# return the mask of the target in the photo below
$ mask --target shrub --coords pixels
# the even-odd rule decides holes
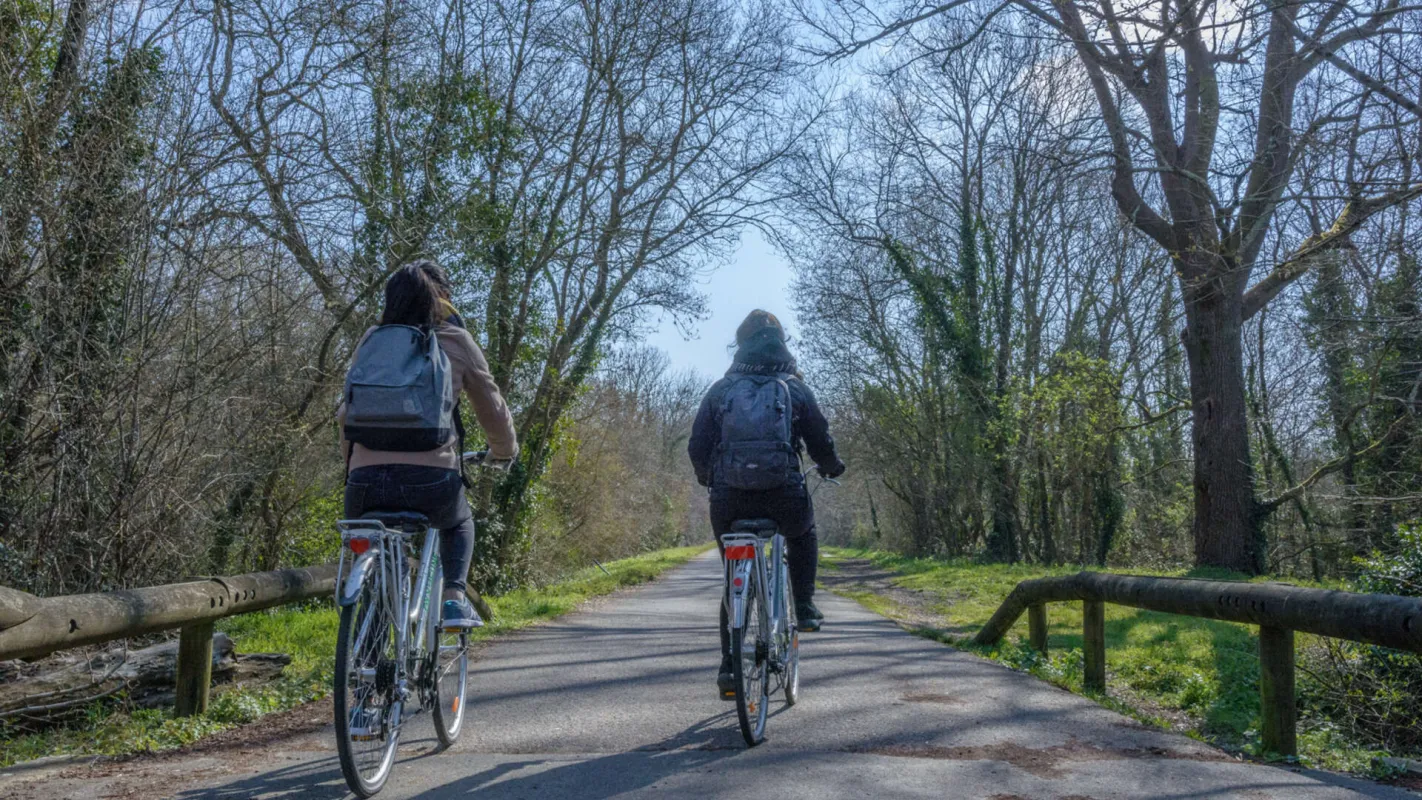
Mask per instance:
[[[1397,753],[1422,753],[1422,659],[1417,655],[1375,646],[1329,640],[1313,650],[1304,660],[1310,680],[1305,683],[1304,701],[1358,738]],[[1400,528],[1397,549],[1390,553],[1377,552],[1357,560],[1358,574],[1353,587],[1356,591],[1422,596],[1422,524],[1413,523]]]

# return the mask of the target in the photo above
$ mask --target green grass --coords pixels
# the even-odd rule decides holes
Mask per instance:
[[[1260,757],[1258,742],[1259,687],[1257,634],[1252,626],[1106,605],[1108,688],[1115,697],[1092,696],[1100,702],[1150,724],[1166,725],[1159,715],[1182,711],[1189,719],[1189,734]],[[898,573],[894,585],[923,592],[934,626],[915,631],[1027,672],[1074,692],[1082,693],[1082,603],[1049,604],[1049,655],[1045,657],[1026,645],[1027,621],[1025,613],[999,645],[979,648],[970,641],[1016,584],[1023,579],[1075,573],[1081,568],[983,564],[965,560],[916,559],[888,553],[827,547],[822,552],[828,566],[843,558],[867,559],[879,568]],[[1315,766],[1367,773],[1382,753],[1348,740],[1326,721],[1303,717],[1300,726],[1300,761]],[[853,592],[848,594],[875,612],[901,618],[904,610],[891,598],[867,592]],[[1238,578],[1227,573],[1200,571],[1166,573],[1135,570],[1113,570],[1138,574],[1219,578]],[[1301,651],[1315,644],[1315,637],[1300,634],[1297,643]],[[1301,670],[1298,679],[1304,685],[1308,676]]]
[[[94,703],[79,722],[35,734],[16,734],[0,726],[0,768],[45,756],[76,754],[113,756],[170,749],[191,744],[208,735],[253,721],[265,714],[287,709],[327,696],[331,687],[338,615],[329,603],[243,615],[223,620],[218,626],[233,638],[237,652],[283,652],[293,659],[280,679],[258,687],[246,687],[215,693],[206,716],[181,719],[173,717],[170,709],[124,711],[121,703]],[[705,551],[706,545],[658,551],[606,564],[607,574],[594,566],[546,587],[523,589],[489,600],[495,612],[494,621],[475,632],[474,639],[482,640],[562,615],[591,598],[645,582]]]

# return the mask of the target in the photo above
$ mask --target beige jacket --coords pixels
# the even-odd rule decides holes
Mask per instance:
[[[486,358],[467,330],[448,323],[441,323],[436,330],[439,345],[448,358],[457,393],[461,390],[470,400],[480,427],[485,434],[491,459],[512,459],[518,455],[518,447],[512,416],[491,375]],[[402,464],[459,469],[458,439],[457,435],[435,450],[419,452],[375,451],[358,444],[354,445],[342,438],[342,455],[349,458],[349,469],[354,470],[362,467],[389,464]],[[337,421],[343,426],[346,408],[343,400],[337,411]],[[357,348],[363,343],[373,328],[364,334]]]

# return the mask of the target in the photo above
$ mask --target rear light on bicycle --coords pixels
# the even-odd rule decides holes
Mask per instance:
[[[365,553],[370,547],[371,543],[370,539],[361,537],[351,538],[347,540],[347,546],[354,554],[359,555]]]
[[[733,586],[736,588],[741,588],[744,584],[744,580],[740,577],[735,577],[733,580]]]
[[[725,558],[728,560],[753,560],[755,557],[755,545],[738,545],[725,547]]]

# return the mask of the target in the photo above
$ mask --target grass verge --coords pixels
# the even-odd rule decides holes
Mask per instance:
[[[1253,626],[1105,605],[1109,697],[1082,691],[1082,603],[1049,604],[1049,654],[1045,656],[1027,646],[1027,622],[1025,613],[999,645],[980,647],[970,641],[1019,580],[1074,573],[1080,568],[982,564],[966,560],[917,559],[889,553],[841,548],[824,548],[821,555],[832,571],[847,559],[862,559],[891,574],[888,592],[881,580],[873,588],[853,587],[838,591],[878,613],[904,622],[910,630],[1034,675],[1149,724],[1174,729],[1248,755],[1268,759],[1259,746],[1258,638]],[[1380,759],[1390,754],[1348,739],[1335,724],[1308,715],[1309,675],[1302,669],[1298,675],[1301,710],[1298,761],[1306,765],[1383,777],[1392,774]],[[1116,569],[1134,574],[1220,578],[1238,578],[1229,574],[1200,571],[1168,573]],[[1319,645],[1318,638],[1299,633],[1296,644],[1301,654]]]
[[[38,733],[17,734],[0,726],[0,768],[41,757],[63,755],[99,755],[116,756],[170,749],[191,744],[210,734],[254,721],[261,716],[325,697],[331,688],[338,615],[330,602],[229,618],[218,625],[233,638],[237,652],[283,652],[293,657],[282,677],[265,685],[218,690],[205,716],[179,719],[172,716],[171,709],[126,709],[121,702],[94,703],[75,723]],[[658,551],[612,562],[603,569],[592,567],[545,587],[518,590],[490,600],[496,614],[493,621],[475,633],[474,639],[482,640],[560,616],[589,599],[650,580],[706,550],[706,545]]]

